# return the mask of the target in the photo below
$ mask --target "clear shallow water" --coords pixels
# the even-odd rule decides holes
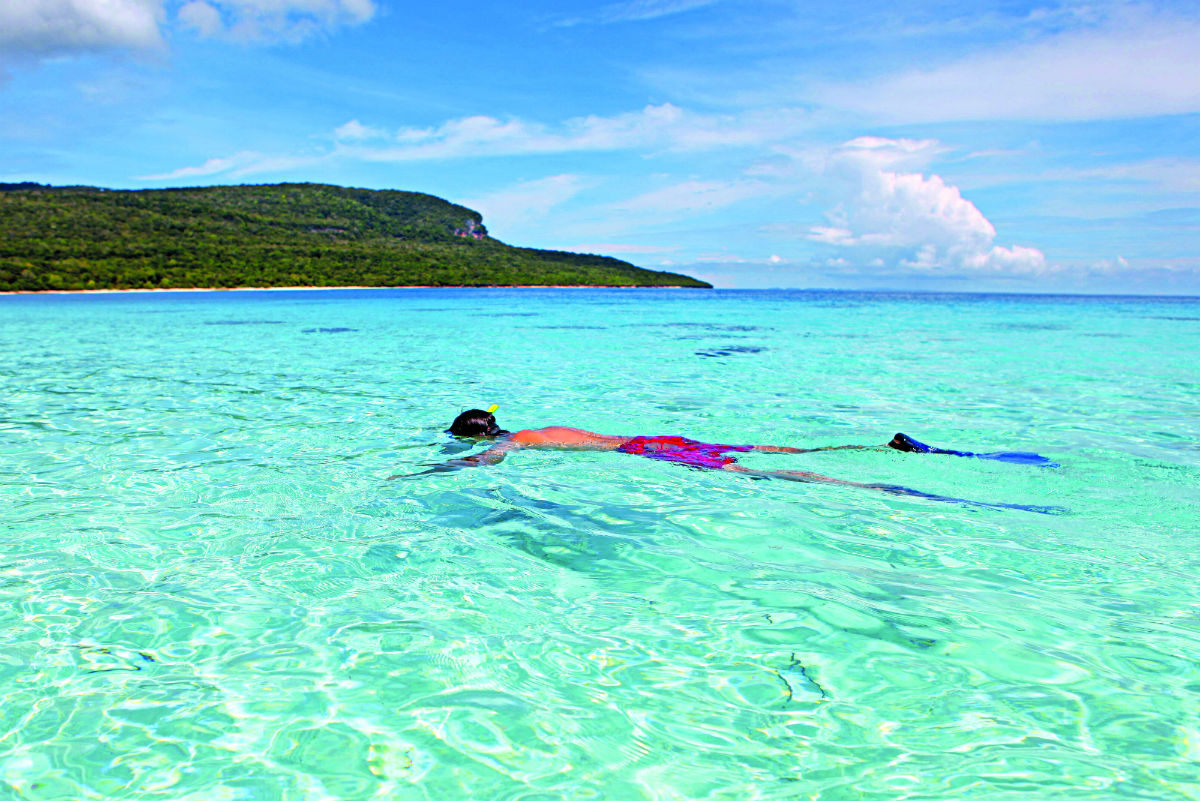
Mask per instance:
[[[1200,604],[1198,596],[1200,301],[1175,300],[651,291],[342,291],[0,297],[0,794],[32,799],[486,798],[491,799],[1194,799],[1200,797]],[[977,500],[1067,507],[1060,516],[934,502],[842,487],[756,480],[614,453],[521,452],[493,467],[388,482],[456,454],[442,430],[460,409],[497,403],[506,428],[568,424],[608,433],[685,435],[708,441],[805,446],[884,442],[899,430],[936,445],[979,451],[1030,450],[1053,457],[1059,469],[885,451],[739,455],[749,467],[808,470]]]

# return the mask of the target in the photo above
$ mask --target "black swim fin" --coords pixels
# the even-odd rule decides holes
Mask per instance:
[[[910,452],[925,453],[930,452],[931,448],[915,440],[903,433],[898,432],[891,441],[887,443],[888,447],[904,452]]]
[[[917,441],[903,433],[898,433],[886,446],[903,452],[935,454],[1003,461],[1012,463],[1053,467],[1059,466],[1044,456],[1029,452],[1012,452],[978,453],[953,450],[934,447]]]

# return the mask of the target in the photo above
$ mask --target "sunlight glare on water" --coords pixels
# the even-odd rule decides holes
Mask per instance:
[[[0,788],[20,799],[982,799],[1200,798],[1200,606],[1195,588],[1200,476],[1199,300],[1169,299],[609,290],[341,290],[0,297],[0,587],[5,645],[0,654]],[[1061,515],[945,502],[843,486],[759,480],[616,453],[522,451],[495,466],[388,481],[466,453],[442,431],[460,410],[497,403],[506,429],[567,425],[613,434],[678,434],[709,442],[807,446],[884,443],[898,430],[935,445],[977,452],[1038,451],[1057,468],[885,450],[737,454],[749,468],[802,470],[988,503],[1062,507]]]

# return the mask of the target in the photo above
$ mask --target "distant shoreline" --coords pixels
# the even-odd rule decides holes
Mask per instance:
[[[13,292],[135,288],[182,288],[206,290],[318,287],[443,286],[499,285],[676,286],[708,287],[710,283],[678,273],[643,268],[612,256],[512,246],[490,236],[479,212],[429,194],[398,190],[377,190],[308,183],[125,190],[109,190],[93,187],[40,187],[0,184],[0,235],[5,256],[0,262],[0,290]]]
[[[202,287],[168,288],[94,289],[78,290],[1,290],[0,295],[96,294],[141,293],[200,292],[253,291],[293,291],[300,290],[309,291],[338,290],[383,289],[540,289],[548,288],[567,289],[705,289],[705,287],[658,285],[649,286],[609,285],[512,285],[460,286],[410,285],[394,286],[296,286],[264,287]]]

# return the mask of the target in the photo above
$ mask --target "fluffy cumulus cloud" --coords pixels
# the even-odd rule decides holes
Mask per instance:
[[[365,22],[375,16],[375,0],[186,0],[181,4],[159,0],[3,0],[0,4],[0,51],[7,61],[34,60],[83,53],[111,51],[147,52],[163,49],[167,26],[174,24],[205,36],[225,36],[249,41],[272,39],[296,40],[338,26]]]
[[[899,171],[922,165],[941,149],[933,140],[898,140],[864,137],[847,142],[826,157],[824,171],[843,198],[827,215],[828,225],[812,227],[807,234],[811,241],[889,255],[896,266],[919,273],[947,275],[957,273],[1007,275],[1038,274],[1046,269],[1044,253],[1032,247],[997,247],[995,226],[957,189],[936,175]]]
[[[38,58],[117,49],[152,50],[162,46],[160,25],[164,18],[162,0],[6,0],[0,3],[0,51],[11,58]]]

